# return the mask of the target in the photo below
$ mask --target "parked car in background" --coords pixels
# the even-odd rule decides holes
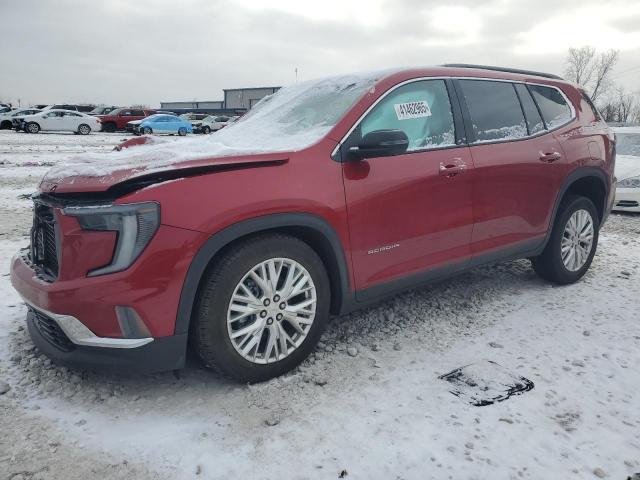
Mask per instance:
[[[125,130],[128,122],[136,120],[141,120],[157,112],[155,110],[147,109],[119,108],[106,115],[98,115],[102,123],[102,130],[106,132],[114,132],[118,130]]]
[[[35,108],[41,110],[49,106],[49,104],[35,104],[30,107]]]
[[[8,106],[0,106],[0,114],[5,113],[11,112],[12,110],[12,108]]]
[[[234,122],[239,118],[238,116],[218,115],[212,115],[205,118],[201,123],[198,130],[203,133],[207,134],[213,131],[217,131]]]
[[[95,107],[94,105],[86,104],[51,104],[53,105],[48,105],[42,108],[42,110],[50,110],[54,109],[59,110],[65,110],[76,111],[86,113],[92,111]]]
[[[193,132],[191,122],[174,115],[160,114],[155,114],[143,119],[139,125],[135,128],[135,133],[142,134],[177,134],[183,136]]]
[[[78,112],[67,110],[50,109],[22,117],[22,129],[27,132],[34,134],[43,131],[66,131],[86,135],[92,132],[100,131],[101,127],[100,120],[94,116]]]
[[[100,105],[102,106],[97,106],[92,110],[88,113],[91,115],[105,115],[119,108],[118,106],[108,106]]]
[[[621,127],[619,128],[614,128],[616,135],[616,150],[617,154],[616,159],[615,174],[617,178],[615,202],[612,210],[631,212],[640,212],[640,127]]]
[[[554,75],[492,67],[451,66],[400,70],[326,78],[282,88],[237,123],[216,134],[218,142],[169,142],[148,146],[143,139],[130,139],[117,153],[104,155],[105,170],[83,160],[52,168],[40,184],[35,201],[31,247],[12,258],[11,281],[29,307],[27,325],[37,349],[62,363],[146,370],[174,370],[184,365],[188,340],[207,365],[243,382],[263,381],[295,368],[314,350],[331,313],[339,315],[371,304],[400,291],[504,259],[529,258],[537,275],[558,285],[576,282],[587,272],[597,249],[599,229],[607,219],[614,199],[615,135],[592,108],[586,92]]]
[[[27,115],[31,115],[39,112],[40,110],[33,108],[26,108],[24,109],[20,109],[12,110],[8,112],[0,114],[0,129],[9,129],[14,128],[13,121],[23,117]]]
[[[210,115],[205,113],[187,113],[180,115],[180,119],[181,118],[187,121],[191,122],[193,129],[193,133],[202,133],[202,122]],[[209,127],[206,128],[210,131]],[[210,132],[205,132],[208,133]]]
[[[127,123],[125,127],[125,130],[130,133],[139,134],[140,134],[139,129],[139,127],[141,123],[145,119],[141,119],[137,120],[133,120]],[[168,115],[177,116],[175,113],[171,112],[162,111],[158,111],[153,115],[158,114],[163,114]],[[149,117],[144,117],[147,118]]]

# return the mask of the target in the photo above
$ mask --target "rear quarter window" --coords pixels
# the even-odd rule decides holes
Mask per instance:
[[[571,109],[565,98],[557,89],[538,85],[527,85],[542,114],[548,129],[552,129],[567,123],[572,117]]]
[[[477,80],[461,80],[460,83],[471,119],[475,143],[489,142],[522,138],[528,135],[527,127],[522,109],[513,84],[508,82]]]

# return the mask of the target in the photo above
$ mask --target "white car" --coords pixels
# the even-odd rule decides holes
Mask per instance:
[[[615,200],[613,208],[614,211],[640,212],[640,127],[620,127],[614,129],[616,136],[616,156],[615,175],[617,179]]]
[[[93,131],[101,131],[101,124],[99,119],[93,116],[74,111],[54,109],[50,109],[31,115],[24,116],[22,120],[22,128],[29,133],[37,133],[41,131],[67,131],[86,135]]]
[[[11,129],[13,125],[13,120],[23,116],[30,115],[40,112],[40,110],[35,108],[26,108],[24,109],[20,109],[12,110],[8,112],[4,113],[0,113],[0,129]]]
[[[212,115],[203,119],[200,124],[198,130],[199,131],[206,134],[212,131],[217,131],[234,122],[239,118],[238,116],[220,115]]]

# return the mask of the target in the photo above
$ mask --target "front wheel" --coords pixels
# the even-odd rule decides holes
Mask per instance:
[[[577,281],[586,273],[590,266],[596,251],[599,234],[599,217],[596,209],[592,201],[585,197],[572,195],[568,197],[561,203],[551,235],[545,248],[541,255],[532,259],[532,265],[537,274],[546,280],[561,284],[569,284]]]
[[[87,125],[85,124],[81,124],[78,128],[78,133],[82,135],[87,135],[91,132],[91,128]]]
[[[35,134],[39,132],[40,131],[40,127],[37,123],[33,122],[29,122],[26,127],[26,131],[29,133]]]
[[[312,248],[297,238],[280,234],[255,236],[231,248],[206,274],[201,284],[196,303],[192,339],[200,356],[207,365],[213,367],[224,375],[243,382],[261,382],[280,375],[294,368],[306,358],[316,345],[328,320],[330,297],[329,280],[322,261]]]
[[[208,134],[211,133],[211,130],[209,126],[204,126],[202,129],[202,133],[204,134]]]
[[[147,134],[147,135],[152,133],[152,129],[149,127],[143,127],[142,132],[143,134]]]

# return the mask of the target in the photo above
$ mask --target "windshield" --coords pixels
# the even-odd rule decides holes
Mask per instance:
[[[155,139],[150,144],[107,154],[84,155],[72,158],[51,169],[46,175],[47,181],[74,175],[99,176],[125,169],[134,171],[166,169],[178,162],[205,158],[299,151],[316,143],[323,138],[345,114],[351,106],[367,92],[373,92],[376,82],[392,71],[379,71],[362,74],[333,77],[298,83],[281,89],[274,94],[264,98],[247,114],[216,133],[179,142],[171,142]]]
[[[124,109],[118,108],[119,109],[115,109],[110,112],[107,113],[110,115],[117,115]]]
[[[640,157],[640,130],[636,133],[616,133],[616,150],[617,154],[635,156]]]

